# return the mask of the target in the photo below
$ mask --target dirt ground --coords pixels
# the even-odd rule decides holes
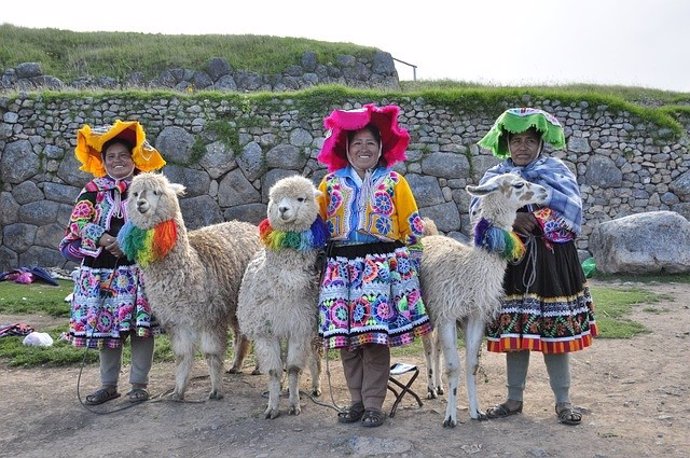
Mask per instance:
[[[78,403],[76,392],[79,367],[18,369],[0,365],[0,456],[55,457],[86,455],[106,457],[125,456],[202,457],[213,456],[246,457],[299,456],[379,456],[436,457],[454,456],[575,457],[690,457],[690,285],[669,283],[638,285],[668,295],[673,299],[649,306],[636,306],[631,318],[646,324],[652,332],[627,340],[597,339],[591,348],[572,355],[572,400],[585,412],[581,426],[572,427],[559,424],[553,411],[553,401],[542,358],[533,356],[527,383],[523,415],[482,422],[469,420],[463,380],[458,398],[458,426],[452,429],[442,427],[445,399],[425,401],[421,408],[407,395],[397,413],[380,428],[337,424],[335,411],[303,397],[301,416],[287,416],[287,399],[281,401],[281,416],[274,420],[263,419],[265,376],[252,376],[249,364],[242,375],[225,374],[226,399],[199,403],[149,402],[107,415],[91,413]],[[484,353],[482,363],[488,382],[478,384],[481,409],[502,401],[505,394],[504,356]],[[158,364],[152,369],[150,389],[155,396],[173,387],[173,364]],[[198,361],[187,400],[203,400],[209,387],[204,362]],[[340,362],[330,362],[333,398],[340,405],[346,405],[347,397]],[[82,396],[98,384],[97,365],[86,366],[81,383]],[[99,407],[101,414],[128,404],[123,397]],[[324,370],[321,401],[330,403],[329,380]],[[421,374],[413,386],[418,393],[425,393],[425,379]],[[423,356],[402,358],[424,370]],[[37,317],[23,317],[26,321],[38,328]],[[383,408],[391,408],[394,399],[390,393]],[[301,385],[306,390],[309,382],[304,376]],[[8,322],[8,315],[0,316],[0,322]],[[123,368],[123,380],[127,381],[127,367]]]

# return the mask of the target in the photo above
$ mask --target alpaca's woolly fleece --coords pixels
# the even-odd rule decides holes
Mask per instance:
[[[307,362],[311,363],[312,383],[312,393],[320,393],[318,358],[313,355],[312,340],[316,334],[316,309],[318,297],[319,268],[317,261],[326,241],[324,223],[318,216],[318,207],[315,200],[318,192],[310,180],[299,176],[292,176],[280,180],[271,188],[266,220],[261,225],[261,238],[266,247],[258,253],[248,266],[243,278],[238,300],[238,318],[241,331],[253,340],[256,354],[262,371],[269,373],[269,401],[265,414],[268,419],[278,415],[279,375],[287,368],[289,379],[290,403],[290,413],[299,414],[299,374]],[[288,349],[285,362],[281,357],[280,340],[286,340]]]
[[[212,398],[222,397],[222,381],[228,326],[232,326],[235,339],[235,358],[232,369],[238,370],[246,351],[246,339],[239,331],[236,316],[237,299],[242,276],[253,255],[259,250],[261,245],[256,227],[248,223],[233,221],[212,225],[188,232],[180,212],[177,194],[183,192],[183,187],[171,183],[162,174],[144,173],[133,177],[127,208],[131,223],[137,228],[131,229],[124,245],[134,258],[140,257],[144,262],[141,266],[144,276],[148,296],[154,313],[170,336],[172,347],[178,361],[174,398],[182,399],[186,390],[197,344],[206,357],[211,374]],[[174,238],[176,242],[170,247],[166,247]]]

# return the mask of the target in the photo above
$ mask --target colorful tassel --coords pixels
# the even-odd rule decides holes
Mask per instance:
[[[173,220],[168,220],[157,225],[152,229],[145,230],[137,227],[129,221],[123,226],[118,235],[118,242],[120,248],[128,259],[134,261],[142,267],[147,267],[150,263],[164,258],[174,246],[177,240],[177,228]]]
[[[495,226],[488,220],[481,218],[474,227],[474,244],[490,252],[498,254],[503,258],[514,262],[519,261],[524,255],[526,250],[524,244],[515,232],[502,229]]]
[[[273,229],[268,219],[263,220],[259,225],[260,238],[262,242],[268,249],[275,250],[286,248],[290,248],[302,252],[317,249],[321,249],[326,245],[328,234],[327,228],[323,220],[318,216],[309,229],[301,232],[289,231],[277,231]]]

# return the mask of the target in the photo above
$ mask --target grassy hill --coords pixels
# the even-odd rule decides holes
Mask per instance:
[[[330,43],[307,39],[251,35],[171,35],[125,32],[76,32],[54,29],[34,29],[2,24],[0,28],[0,69],[12,67],[24,62],[41,62],[43,73],[68,81],[84,75],[122,77],[136,70],[142,71],[147,79],[156,76],[163,70],[175,67],[202,69],[209,59],[215,57],[224,58],[233,68],[267,74],[281,72],[291,65],[299,64],[303,52],[308,51],[315,52],[319,63],[332,63],[340,53],[361,57],[372,57],[376,49],[348,43]]]

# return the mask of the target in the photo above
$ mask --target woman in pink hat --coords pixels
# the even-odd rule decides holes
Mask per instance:
[[[148,399],[147,383],[152,361],[154,346],[153,332],[157,327],[143,287],[143,280],[139,267],[124,257],[117,241],[117,235],[127,219],[126,209],[127,193],[133,175],[139,171],[158,170],[166,164],[160,153],[147,142],[143,128],[138,121],[117,121],[113,124],[95,128],[85,125],[78,131],[75,155],[82,165],[80,169],[95,176],[81,191],[73,208],[65,234],[59,246],[61,252],[69,260],[80,263],[71,305],[70,338],[74,346],[99,349],[101,388],[86,396],[85,404],[96,405],[121,397],[117,388],[121,365],[122,347],[128,336],[131,343],[131,360],[129,402],[140,402]]]
[[[404,345],[432,330],[420,292],[418,261],[421,254],[419,243],[424,228],[414,197],[405,178],[391,169],[392,164],[405,159],[405,151],[409,141],[409,133],[397,125],[399,108],[392,105],[381,107],[370,104],[356,110],[335,110],[323,121],[329,133],[317,159],[330,169],[320,184],[320,211],[329,228],[327,261],[321,285],[319,303],[319,333],[327,349],[339,348],[344,372],[351,398],[351,407],[337,416],[340,423],[360,422],[365,427],[378,427],[386,420],[382,407],[386,394],[390,365],[390,347]]]

